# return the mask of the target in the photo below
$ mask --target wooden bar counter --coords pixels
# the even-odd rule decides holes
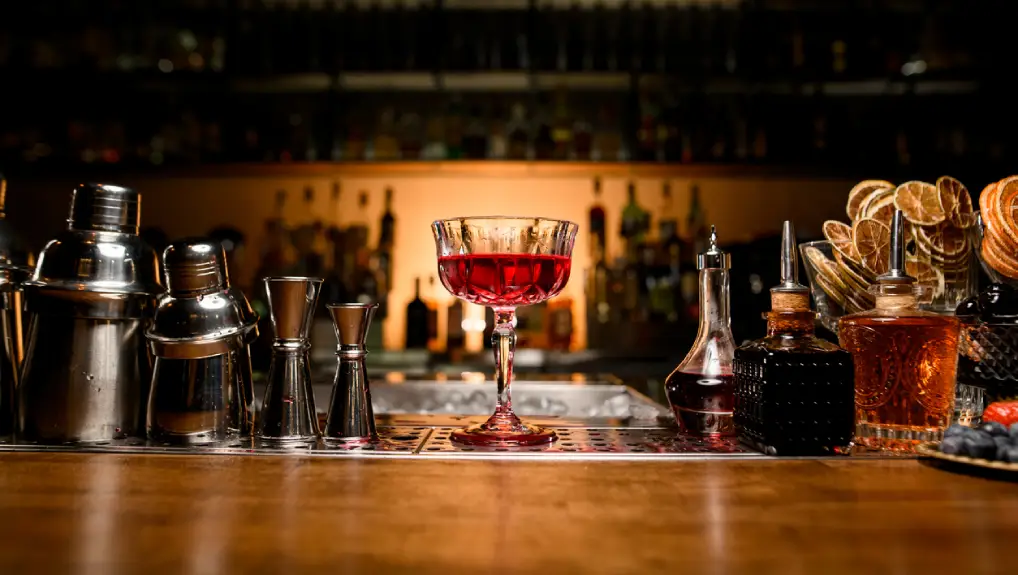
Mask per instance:
[[[180,573],[643,573],[738,574],[945,573],[1018,573],[1018,487],[1012,483],[948,473],[914,460],[734,460],[667,462],[557,462],[341,459],[299,457],[189,456],[49,453],[3,453],[0,462],[0,573]]]

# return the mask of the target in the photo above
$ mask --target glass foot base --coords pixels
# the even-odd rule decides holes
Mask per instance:
[[[552,443],[557,440],[557,435],[551,430],[527,424],[521,424],[510,430],[498,430],[492,429],[483,424],[454,430],[449,437],[455,443],[478,446],[501,447],[532,446]]]
[[[926,427],[899,425],[885,425],[862,422],[857,424],[855,442],[866,449],[903,453],[911,453],[915,451],[916,446],[922,443],[940,441],[943,437],[944,428],[939,426],[934,428]]]

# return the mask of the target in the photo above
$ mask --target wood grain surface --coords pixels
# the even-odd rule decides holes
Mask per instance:
[[[864,573],[969,574],[1018,572],[1018,485],[953,474],[910,460],[616,462],[406,461],[257,457],[0,453],[0,573],[181,573],[548,573],[833,574]]]

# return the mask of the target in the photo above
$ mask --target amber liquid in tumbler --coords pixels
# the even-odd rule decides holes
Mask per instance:
[[[912,451],[917,443],[940,440],[953,415],[959,330],[956,318],[924,314],[900,317],[854,315],[842,318],[839,331],[841,345],[852,353],[855,367],[856,423],[856,441],[863,446],[885,450]]]

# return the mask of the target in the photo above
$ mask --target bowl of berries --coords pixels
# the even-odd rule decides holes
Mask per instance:
[[[979,468],[1006,473],[1010,479],[1018,480],[1018,400],[990,403],[983,412],[983,423],[977,426],[953,425],[946,430],[943,440],[938,444],[924,444],[919,446],[917,450],[920,455],[972,468]]]

